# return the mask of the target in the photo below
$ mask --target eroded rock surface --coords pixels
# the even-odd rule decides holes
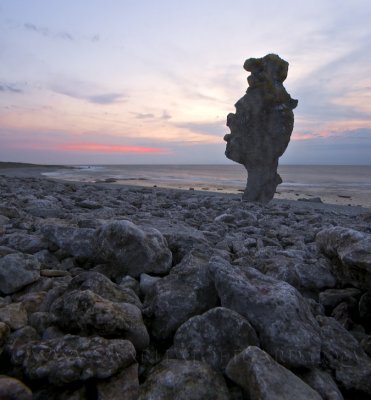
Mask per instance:
[[[67,331],[77,332],[86,335],[98,335],[110,338],[114,337],[117,338],[121,337],[130,340],[139,349],[144,349],[149,343],[149,337],[145,326],[143,322],[140,309],[132,304],[126,303],[117,303],[109,301],[89,290],[73,290],[54,302],[51,308],[51,313],[57,318],[56,323],[63,329]]]
[[[229,113],[227,117],[227,125],[230,129],[231,133],[223,137],[227,144],[225,155],[230,159],[243,165],[248,172],[248,182],[242,199],[249,201],[268,202],[273,198],[277,185],[283,181],[277,172],[278,160],[287,148],[293,128],[294,122],[293,110],[297,105],[298,101],[292,99],[285,89],[282,83],[287,78],[288,68],[288,63],[275,54],[269,54],[262,58],[252,58],[245,60],[244,69],[252,73],[248,78],[249,86],[245,95],[235,104],[236,114]]]
[[[47,379],[52,383],[56,385],[61,385],[77,381],[83,381],[93,378],[105,379],[113,375],[120,369],[127,367],[135,362],[135,350],[132,344],[128,340],[114,339],[109,340],[98,337],[87,338],[71,335],[67,335],[62,338],[33,342],[25,345],[17,354],[15,363],[21,365],[26,375],[31,379]]]

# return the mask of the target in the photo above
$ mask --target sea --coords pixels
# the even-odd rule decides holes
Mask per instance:
[[[183,188],[188,187],[198,187],[231,190],[245,188],[247,177],[246,169],[236,163],[235,165],[77,165],[50,172],[44,173],[48,177],[70,181],[83,182],[105,182],[151,186],[159,186]],[[279,187],[283,189],[306,187],[311,187],[329,189],[342,189],[358,191],[370,191],[371,197],[371,166],[307,165],[280,165],[278,171],[282,178],[283,182]]]

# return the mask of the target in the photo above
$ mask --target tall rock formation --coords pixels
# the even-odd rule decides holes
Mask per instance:
[[[282,179],[277,172],[278,160],[287,148],[294,125],[294,115],[292,110],[297,106],[298,101],[291,98],[284,87],[282,82],[286,79],[288,71],[288,63],[275,54],[269,54],[262,58],[252,58],[245,60],[244,69],[252,73],[247,79],[249,86],[245,95],[235,104],[236,112],[227,115],[227,125],[232,133],[225,135],[224,139],[227,143],[225,154],[227,158],[244,165],[248,173],[248,179],[243,199],[247,201],[253,201],[265,203],[270,201],[273,197],[278,184],[282,183]]]

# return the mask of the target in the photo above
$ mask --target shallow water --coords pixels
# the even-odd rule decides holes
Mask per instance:
[[[245,169],[238,165],[98,165],[76,166],[72,169],[57,170],[43,175],[54,178],[75,181],[90,182],[103,181],[107,179],[114,179],[120,181],[146,181],[154,184],[161,183],[178,184],[182,186],[189,185],[206,185],[228,187],[244,187],[247,175]],[[279,188],[292,188],[306,186],[333,188],[351,188],[363,190],[371,190],[371,166],[306,166],[282,165],[278,171],[284,181]]]

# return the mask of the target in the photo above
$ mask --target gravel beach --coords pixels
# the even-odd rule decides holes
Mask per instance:
[[[37,399],[275,399],[367,399],[371,393],[371,208],[277,199],[266,205],[242,202],[240,194],[116,185],[108,183],[90,184],[58,181],[39,176],[54,167],[43,166],[10,168],[2,165],[0,173],[0,398]]]

